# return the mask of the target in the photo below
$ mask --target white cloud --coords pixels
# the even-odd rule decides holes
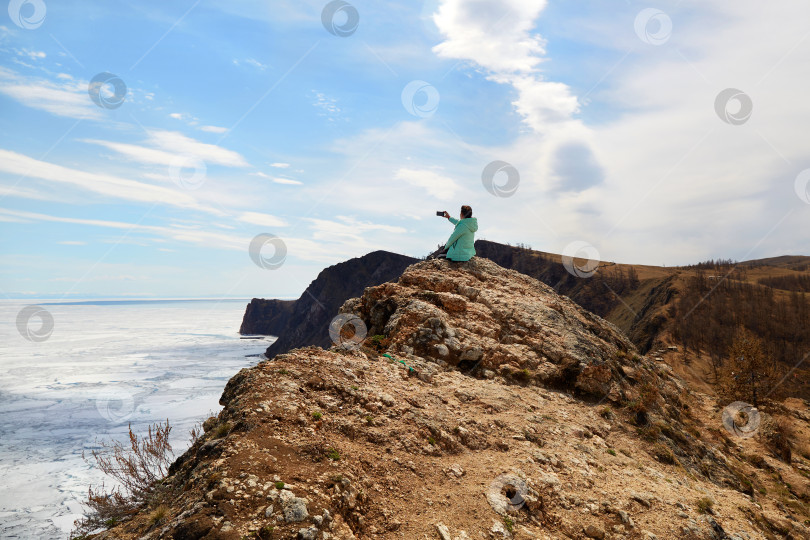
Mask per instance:
[[[178,155],[195,158],[209,164],[216,164],[231,167],[247,167],[248,163],[241,154],[215,145],[201,142],[174,131],[154,130],[149,132],[149,138],[144,142],[147,146],[92,139],[85,140],[94,144],[101,145],[121,154],[131,160],[143,163],[170,166],[176,162]]]
[[[60,195],[34,189],[27,186],[17,185],[4,185],[0,186],[0,200],[6,197],[14,197],[37,200],[48,201],[60,201],[64,202]]]
[[[421,170],[405,168],[401,168],[394,173],[396,179],[417,187],[425,189],[429,195],[443,201],[452,199],[459,189],[459,185],[452,179],[430,170]]]
[[[10,69],[0,66],[0,93],[4,94],[29,107],[45,111],[58,116],[83,119],[101,120],[107,118],[102,113],[101,109],[92,103],[87,92],[87,82],[71,81],[58,84],[45,78],[24,76]]]
[[[268,214],[255,212],[243,212],[237,219],[244,222],[262,226],[273,227],[284,227],[288,224],[282,219]]]
[[[328,96],[323,93],[312,90],[314,98],[313,106],[321,110],[319,115],[333,118],[339,116],[341,112],[341,108],[337,104],[339,100]]]
[[[106,220],[61,217],[46,214],[22,211],[0,207],[0,221],[28,223],[33,222],[51,222],[93,226],[145,233],[155,235],[151,239],[158,242],[164,239],[201,246],[205,248],[215,248],[247,252],[252,237],[244,236],[236,236],[203,229],[200,224],[195,228],[188,227],[184,228],[176,224],[169,226],[157,226]],[[310,261],[333,263],[339,260],[361,254],[343,244],[334,244],[326,251],[318,242],[305,238],[286,236],[282,238],[288,249],[289,256]],[[120,243],[121,238],[109,240],[114,243]],[[149,245],[142,243],[138,245]]]
[[[803,90],[810,75],[810,53],[805,22],[810,13],[789,2],[776,2],[766,10],[753,0],[724,5],[693,1],[683,3],[671,14],[676,28],[668,44],[656,47],[640,42],[632,28],[635,7],[609,18],[597,9],[566,32],[566,38],[586,44],[598,53],[613,52],[610,62],[592,64],[581,55],[567,53],[566,60],[589,67],[590,104],[582,111],[569,86],[539,76],[545,52],[520,35],[538,21],[529,19],[519,32],[490,32],[486,43],[477,44],[475,36],[484,35],[480,19],[494,16],[494,2],[476,2],[473,14],[455,0],[441,3],[452,8],[437,22],[447,41],[434,50],[442,56],[470,60],[486,69],[488,78],[514,86],[518,97],[512,104],[535,133],[522,135],[510,145],[486,152],[517,166],[522,178],[516,197],[486,201],[482,229],[495,240],[527,242],[557,253],[574,239],[592,242],[606,259],[653,264],[682,264],[715,257],[748,258],[809,251],[804,229],[808,212],[791,191],[796,174],[810,162],[801,128],[810,121]],[[754,114],[744,126],[725,125],[714,112],[714,98],[727,87],[739,88],[753,97]],[[573,116],[579,112],[600,117],[589,126]],[[491,50],[511,50],[515,53],[501,58]],[[768,41],[751,40],[750,35],[769,35]],[[446,163],[446,170],[457,172],[459,164]],[[525,223],[533,229],[527,239]]]
[[[46,53],[41,51],[33,51],[26,49],[14,49],[17,55],[29,58],[33,60],[42,59],[47,57]]]
[[[257,69],[263,72],[267,67],[266,65],[253,58],[247,58],[242,60],[234,59],[232,61],[234,65],[238,66],[242,65],[246,65]]]
[[[38,213],[21,211],[4,208],[0,208],[0,216],[4,215],[17,218],[31,222],[43,221],[94,226],[150,233],[178,241],[226,249],[239,250],[246,249],[247,239],[199,229],[194,230],[184,229],[177,226],[166,227],[106,220],[99,220],[79,218],[69,218]]]
[[[276,168],[281,168],[285,169],[290,167],[290,164],[288,163],[277,162],[275,163],[271,163],[270,166]]]
[[[201,131],[220,134],[228,131],[228,128],[218,126],[208,125],[204,125],[199,127]]]
[[[438,57],[471,61],[488,71],[490,79],[499,83],[512,85],[518,93],[518,97],[513,103],[516,110],[533,130],[538,133],[546,131],[555,123],[570,121],[573,115],[579,111],[579,102],[568,86],[562,83],[545,81],[538,70],[546,55],[545,40],[532,32],[536,19],[547,5],[547,0],[485,0],[474,2],[467,2],[463,0],[443,0],[433,19],[446,40],[432,48]]]
[[[432,50],[441,57],[472,61],[493,73],[527,73],[535,70],[545,52],[545,41],[539,36],[531,33],[535,20],[547,4],[547,0],[480,0],[474,3],[462,0],[444,0],[432,19],[446,39]]]
[[[0,149],[0,172],[22,177],[33,178],[70,185],[91,192],[110,197],[140,202],[164,204],[184,208],[194,209],[216,214],[222,214],[219,210],[199,204],[188,192],[157,186],[106,174],[88,172],[70,168],[39,160],[11,151]]]
[[[313,239],[321,244],[330,246],[330,250],[340,250],[352,254],[349,256],[358,256],[376,249],[381,249],[380,244],[376,243],[373,233],[384,232],[389,243],[393,243],[390,234],[405,235],[408,231],[402,227],[359,221],[354,218],[345,216],[337,216],[339,221],[313,218],[305,218],[311,225]]]
[[[259,171],[250,173],[251,176],[255,176],[266,179],[270,180],[275,183],[287,185],[303,185],[303,182],[287,178],[279,177],[275,177]]]

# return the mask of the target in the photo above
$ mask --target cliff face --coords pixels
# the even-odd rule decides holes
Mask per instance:
[[[295,305],[296,301],[292,300],[262,299],[254,298],[247,306],[239,332],[244,335],[257,334],[279,336],[287,327]]]
[[[380,251],[327,268],[310,285],[301,297],[290,306],[283,301],[254,299],[245,311],[240,333],[274,334],[280,338],[266,350],[268,356],[283,353],[293,348],[311,345],[329,346],[329,337],[322,324],[335,316],[343,301],[361,294],[364,288],[397,279],[408,264],[415,263],[416,259]],[[606,288],[599,273],[592,281],[579,279],[569,275],[560,263],[559,256],[484,240],[477,240],[475,246],[478,256],[492,260],[504,268],[512,269],[539,280],[555,288],[558,293],[568,296],[587,309],[603,317],[610,318],[611,311],[625,299],[612,293],[618,287]],[[650,325],[648,317],[639,317],[626,323],[619,316],[616,321],[645,352],[653,347],[661,326]],[[647,302],[644,306],[645,314],[661,309],[660,304]],[[657,280],[649,287],[658,286]]]
[[[796,470],[765,454],[750,462],[739,456],[762,450],[753,439],[723,437],[720,412],[706,396],[693,394],[665,365],[637,354],[632,344],[615,327],[533,279],[480,258],[464,264],[428,260],[409,267],[397,282],[381,284],[344,303],[340,311],[360,318],[373,335],[359,346],[346,342],[329,350],[312,347],[294,350],[242,370],[229,381],[221,397],[222,412],[205,423],[205,434],[173,464],[160,492],[164,512],[150,509],[98,536],[102,538],[381,540],[438,538],[442,540],[501,539],[720,539],[807,538],[806,510],[758,495],[786,485],[799,496],[808,497],[808,481]],[[806,429],[810,413],[802,412],[795,417]]]
[[[328,346],[330,341],[325,327],[345,300],[360,295],[365,288],[398,278],[407,265],[414,263],[416,259],[384,252],[377,252],[325,269],[292,306],[281,301],[254,299],[249,305],[243,318],[241,334],[254,333],[276,335],[280,338],[266,350],[268,356],[283,353],[293,348],[311,345]],[[663,326],[657,313],[665,306],[655,301],[660,297],[638,301],[630,298],[631,289],[614,294],[623,285],[608,281],[606,288],[601,271],[592,280],[585,280],[569,275],[562,265],[559,256],[479,239],[475,244],[478,257],[490,259],[505,268],[513,269],[550,285],[559,293],[568,296],[587,309],[618,324],[644,352],[656,345]],[[629,302],[644,313],[627,321],[621,311],[623,302]],[[647,288],[657,287],[667,279],[668,274],[648,280]],[[614,313],[617,305],[620,309],[618,314]],[[615,272],[614,268],[604,272]]]
[[[397,278],[408,265],[417,261],[413,258],[384,251],[376,251],[361,257],[352,259],[324,269],[295,302],[284,325],[279,327],[276,334],[278,338],[266,351],[266,356],[271,357],[286,352],[295,347],[310,345],[329,347],[330,341],[328,331],[329,323],[345,300],[361,294],[365,287],[376,285]]]

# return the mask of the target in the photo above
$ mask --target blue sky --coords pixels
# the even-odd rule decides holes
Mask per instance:
[[[12,0],[0,26],[0,292],[7,297],[295,297],[326,266],[379,248],[421,257],[450,235],[450,226],[434,212],[471,204],[480,224],[479,237],[556,252],[587,242],[606,260],[647,264],[685,264],[709,258],[747,259],[786,254],[809,254],[810,197],[803,172],[810,167],[810,150],[805,143],[810,111],[805,93],[810,78],[810,41],[805,25],[810,9],[790,1],[762,2],[560,2],[540,0],[432,0],[425,2],[351,2],[333,20],[340,28],[347,10],[356,10],[360,25],[345,38],[331,34],[321,21],[326,1],[53,2]],[[511,197],[494,196],[482,185],[482,169],[498,159],[519,171],[520,185]],[[286,247],[286,258],[274,269],[260,268],[249,256],[250,241],[259,234],[275,234]],[[106,71],[125,83],[127,92],[117,109],[97,105],[88,93],[91,79]],[[721,114],[739,115],[745,100],[716,105],[718,94],[735,87],[753,103],[753,113],[735,125]],[[428,91],[402,96],[411,81],[424,81]],[[118,99],[102,86],[101,104]],[[272,245],[261,254],[279,258]]]

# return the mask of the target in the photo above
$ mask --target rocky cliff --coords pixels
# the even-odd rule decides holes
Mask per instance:
[[[243,335],[267,335],[278,336],[287,329],[291,315],[293,314],[296,302],[295,300],[262,299],[254,298],[247,306],[239,332]]]
[[[305,345],[329,346],[330,342],[328,331],[329,323],[345,300],[361,294],[364,288],[398,278],[407,266],[417,261],[413,258],[385,251],[377,251],[334,265],[323,270],[291,307],[284,304],[281,309],[290,310],[284,324],[275,326],[272,331],[262,333],[277,335],[278,339],[266,350],[266,356],[271,357]],[[242,326],[252,327],[254,321],[246,314]],[[280,319],[284,316],[270,316],[269,319]],[[271,311],[275,306],[265,305]]]
[[[729,436],[722,428],[720,411],[708,396],[691,392],[667,365],[643,357],[617,328],[535,280],[481,258],[470,262],[424,261],[410,266],[396,283],[383,283],[344,303],[340,311],[355,318],[346,340],[329,350],[310,347],[275,356],[237,374],[228,383],[220,400],[224,410],[204,423],[205,433],[174,463],[153,504],[97,537],[131,539],[441,539],[722,539],[807,538],[808,481],[801,471],[810,471],[807,460],[789,465],[764,452],[756,440]],[[805,402],[792,418],[794,428],[806,433],[810,416]],[[364,325],[368,337],[357,346]]]
[[[334,317],[343,301],[359,295],[364,288],[397,279],[408,264],[415,263],[414,259],[383,252],[376,252],[326,269],[310,285],[303,295],[290,306],[285,301],[254,299],[247,307],[240,332],[282,336],[266,350],[268,356],[283,353],[293,348],[311,345],[328,346],[329,339],[322,326]],[[577,278],[567,273],[560,261],[561,256],[479,239],[475,244],[478,256],[492,260],[503,267],[515,270],[546,283],[592,312],[609,319],[613,318],[644,352],[657,344],[663,327],[661,311],[664,307],[658,295],[653,294],[648,298],[642,294],[638,300],[629,299],[630,290],[619,291],[629,294],[616,294],[622,287],[603,275],[616,273],[616,267],[599,273],[591,280]],[[618,305],[623,311],[622,302],[633,304],[638,311],[628,320],[624,320],[626,313],[613,313]],[[667,276],[649,279],[645,289],[660,288]],[[379,267],[381,258],[401,257],[392,261],[383,261],[383,266]]]

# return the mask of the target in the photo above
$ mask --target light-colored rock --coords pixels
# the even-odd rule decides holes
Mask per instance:
[[[590,524],[584,527],[584,534],[588,537],[593,539],[602,540],[605,538],[605,532],[603,528],[594,524]]]
[[[436,524],[437,531],[441,539],[442,540],[452,540],[449,529],[447,526],[440,522]]]
[[[490,529],[490,535],[496,538],[511,539],[513,535],[507,530],[502,522],[493,519],[492,525]]]

